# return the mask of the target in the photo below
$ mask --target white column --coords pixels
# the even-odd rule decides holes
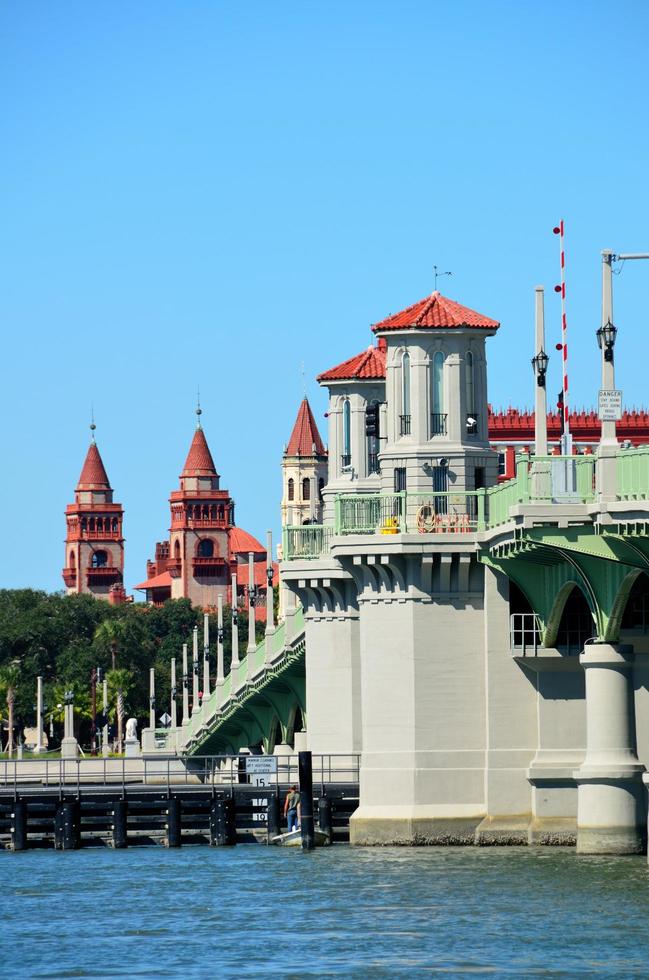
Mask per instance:
[[[210,694],[210,674],[209,651],[209,616],[206,612],[204,615],[204,648],[203,671],[203,700],[207,699]]]
[[[232,618],[232,648],[231,671],[235,668],[239,668],[238,633],[238,620],[237,597],[237,577],[235,573],[232,576],[232,600],[231,604]]]
[[[274,631],[274,596],[272,580],[273,576],[272,541],[272,530],[267,531],[267,566],[266,609],[266,634]]]
[[[177,714],[176,691],[176,658],[171,658],[171,691],[170,704],[171,726],[174,730],[177,726]]]
[[[183,643],[183,675],[182,679],[183,685],[183,705],[182,724],[185,725],[189,724],[189,686],[188,663],[188,647],[187,643]]]
[[[247,655],[253,654],[256,648],[255,637],[255,603],[254,558],[254,554],[249,551],[248,574],[248,636]],[[250,677],[251,669],[251,665],[249,660],[248,675]]]
[[[224,681],[224,652],[223,637],[224,633],[223,622],[223,598],[220,593],[217,598],[217,608],[218,612],[217,627],[217,672],[216,681],[217,685],[222,685]]]
[[[598,449],[597,473],[597,489],[602,500],[615,500],[617,492],[617,457],[618,447],[615,421],[602,421],[600,443]],[[613,322],[612,271],[613,251],[602,250],[602,327]],[[611,390],[615,388],[614,353],[611,349],[611,360],[606,360],[606,347],[602,344],[601,355],[601,386],[603,390]]]
[[[194,626],[192,634],[192,716],[198,709],[199,676],[198,653],[198,627]]]
[[[631,646],[595,643],[586,646],[579,659],[585,671],[587,746],[584,762],[574,775],[578,786],[578,821],[577,850],[581,853],[600,853],[619,854],[638,853],[644,849],[643,837],[645,813],[644,790],[641,778],[644,767],[639,761],[636,752],[634,696],[632,679],[634,655]]]
[[[108,684],[107,679],[103,679],[103,712],[106,719],[106,723],[103,727],[102,732],[102,757],[107,758],[109,754],[108,717]]]
[[[150,689],[149,693],[150,705],[150,712],[149,727],[154,730],[156,726],[155,707],[155,669],[150,667]]]
[[[36,752],[40,753],[43,747],[42,742],[43,716],[43,699],[42,676],[37,676],[37,698],[36,703],[37,715],[36,719],[37,729],[37,735]]]

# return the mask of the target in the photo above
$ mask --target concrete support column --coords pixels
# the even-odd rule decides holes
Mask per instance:
[[[274,603],[273,580],[272,538],[272,531],[267,531],[267,577],[266,600],[266,635],[274,631]]]
[[[235,573],[232,576],[232,600],[231,604],[232,622],[232,646],[231,671],[239,667],[240,661],[239,662],[238,621],[237,598],[237,577]]]
[[[177,713],[176,690],[176,659],[172,657],[171,664],[171,676],[170,680],[171,684],[170,710],[171,722],[171,728],[175,729],[177,726]]]
[[[198,710],[199,676],[198,649],[198,627],[194,626],[192,634],[192,715]]]
[[[154,730],[156,726],[155,709],[156,706],[155,701],[155,669],[150,667],[150,691],[149,695],[150,705],[150,712],[149,727]]]
[[[183,660],[183,674],[182,678],[183,688],[183,701],[182,724],[187,726],[189,723],[189,686],[188,663],[188,648],[186,643],[184,643],[182,652]]]
[[[583,853],[629,854],[643,852],[645,839],[644,816],[644,792],[641,776],[644,769],[636,754],[635,719],[632,679],[633,653],[631,646],[598,643],[587,645],[579,660],[585,671],[587,746],[585,759],[574,775],[578,785],[578,818],[577,851]]]
[[[224,651],[223,642],[224,638],[223,615],[223,598],[220,593],[217,598],[217,666],[216,683],[218,687],[224,683]]]
[[[210,641],[209,634],[209,616],[206,612],[204,615],[204,634],[203,679],[203,700],[209,698],[210,694],[210,676],[209,645]]]
[[[43,748],[42,740],[43,722],[43,699],[42,676],[37,676],[37,702],[36,700],[37,715],[36,721],[37,727],[37,735],[36,752],[40,753]]]

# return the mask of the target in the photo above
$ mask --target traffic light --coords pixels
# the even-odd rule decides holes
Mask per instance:
[[[367,437],[374,437],[379,438],[380,434],[379,429],[379,413],[380,407],[377,402],[367,405],[365,412],[365,432]]]

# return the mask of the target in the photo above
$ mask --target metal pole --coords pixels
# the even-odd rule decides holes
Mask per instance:
[[[541,385],[537,382],[535,388],[535,456],[546,456],[548,451],[547,442],[547,396],[545,384]],[[544,307],[544,286],[536,286],[535,291],[535,355],[545,350]]]
[[[255,592],[254,569],[254,554],[249,551],[248,562],[248,638],[247,653],[248,659],[252,653],[254,653],[256,648],[255,639]],[[250,658],[248,660],[248,668],[247,673],[249,678],[252,671]]]
[[[94,757],[97,753],[97,740],[96,736],[97,730],[96,722],[97,708],[97,701],[96,697],[97,691],[97,668],[93,668],[91,672],[91,710],[92,714],[91,731],[91,753]]]
[[[149,698],[150,702],[150,708],[149,727],[154,730],[156,726],[155,709],[156,705],[155,700],[155,669],[150,667],[150,694]]]
[[[108,734],[108,684],[107,679],[104,679],[103,684],[103,710],[105,722],[102,731],[102,754],[105,759],[109,753]]]

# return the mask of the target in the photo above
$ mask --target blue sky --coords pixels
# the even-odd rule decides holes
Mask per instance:
[[[6,0],[0,10],[0,279],[3,544],[0,587],[62,588],[64,518],[87,447],[90,406],[94,403],[98,443],[118,499],[126,506],[127,586],[143,579],[146,559],[168,528],[168,493],[174,488],[192,436],[196,387],[200,385],[206,433],[225,487],[236,497],[238,523],[261,538],[268,527],[279,530],[280,458],[303,392],[302,362],[309,396],[324,433],[325,398],[313,377],[369,344],[369,324],[431,292],[433,264],[454,273],[440,284],[445,294],[503,322],[490,347],[490,399],[495,406],[532,404],[533,285],[546,284],[546,320],[552,345],[559,335],[558,244],[551,227],[565,218],[572,399],[578,406],[595,403],[599,369],[594,333],[599,324],[600,250],[649,251],[649,132],[646,102],[649,7],[641,0],[558,2],[218,2],[214,0],[139,0],[131,3]],[[628,264],[614,282],[618,380],[628,406],[649,404],[646,376],[649,263]],[[558,390],[560,362],[552,357],[549,386]]]

